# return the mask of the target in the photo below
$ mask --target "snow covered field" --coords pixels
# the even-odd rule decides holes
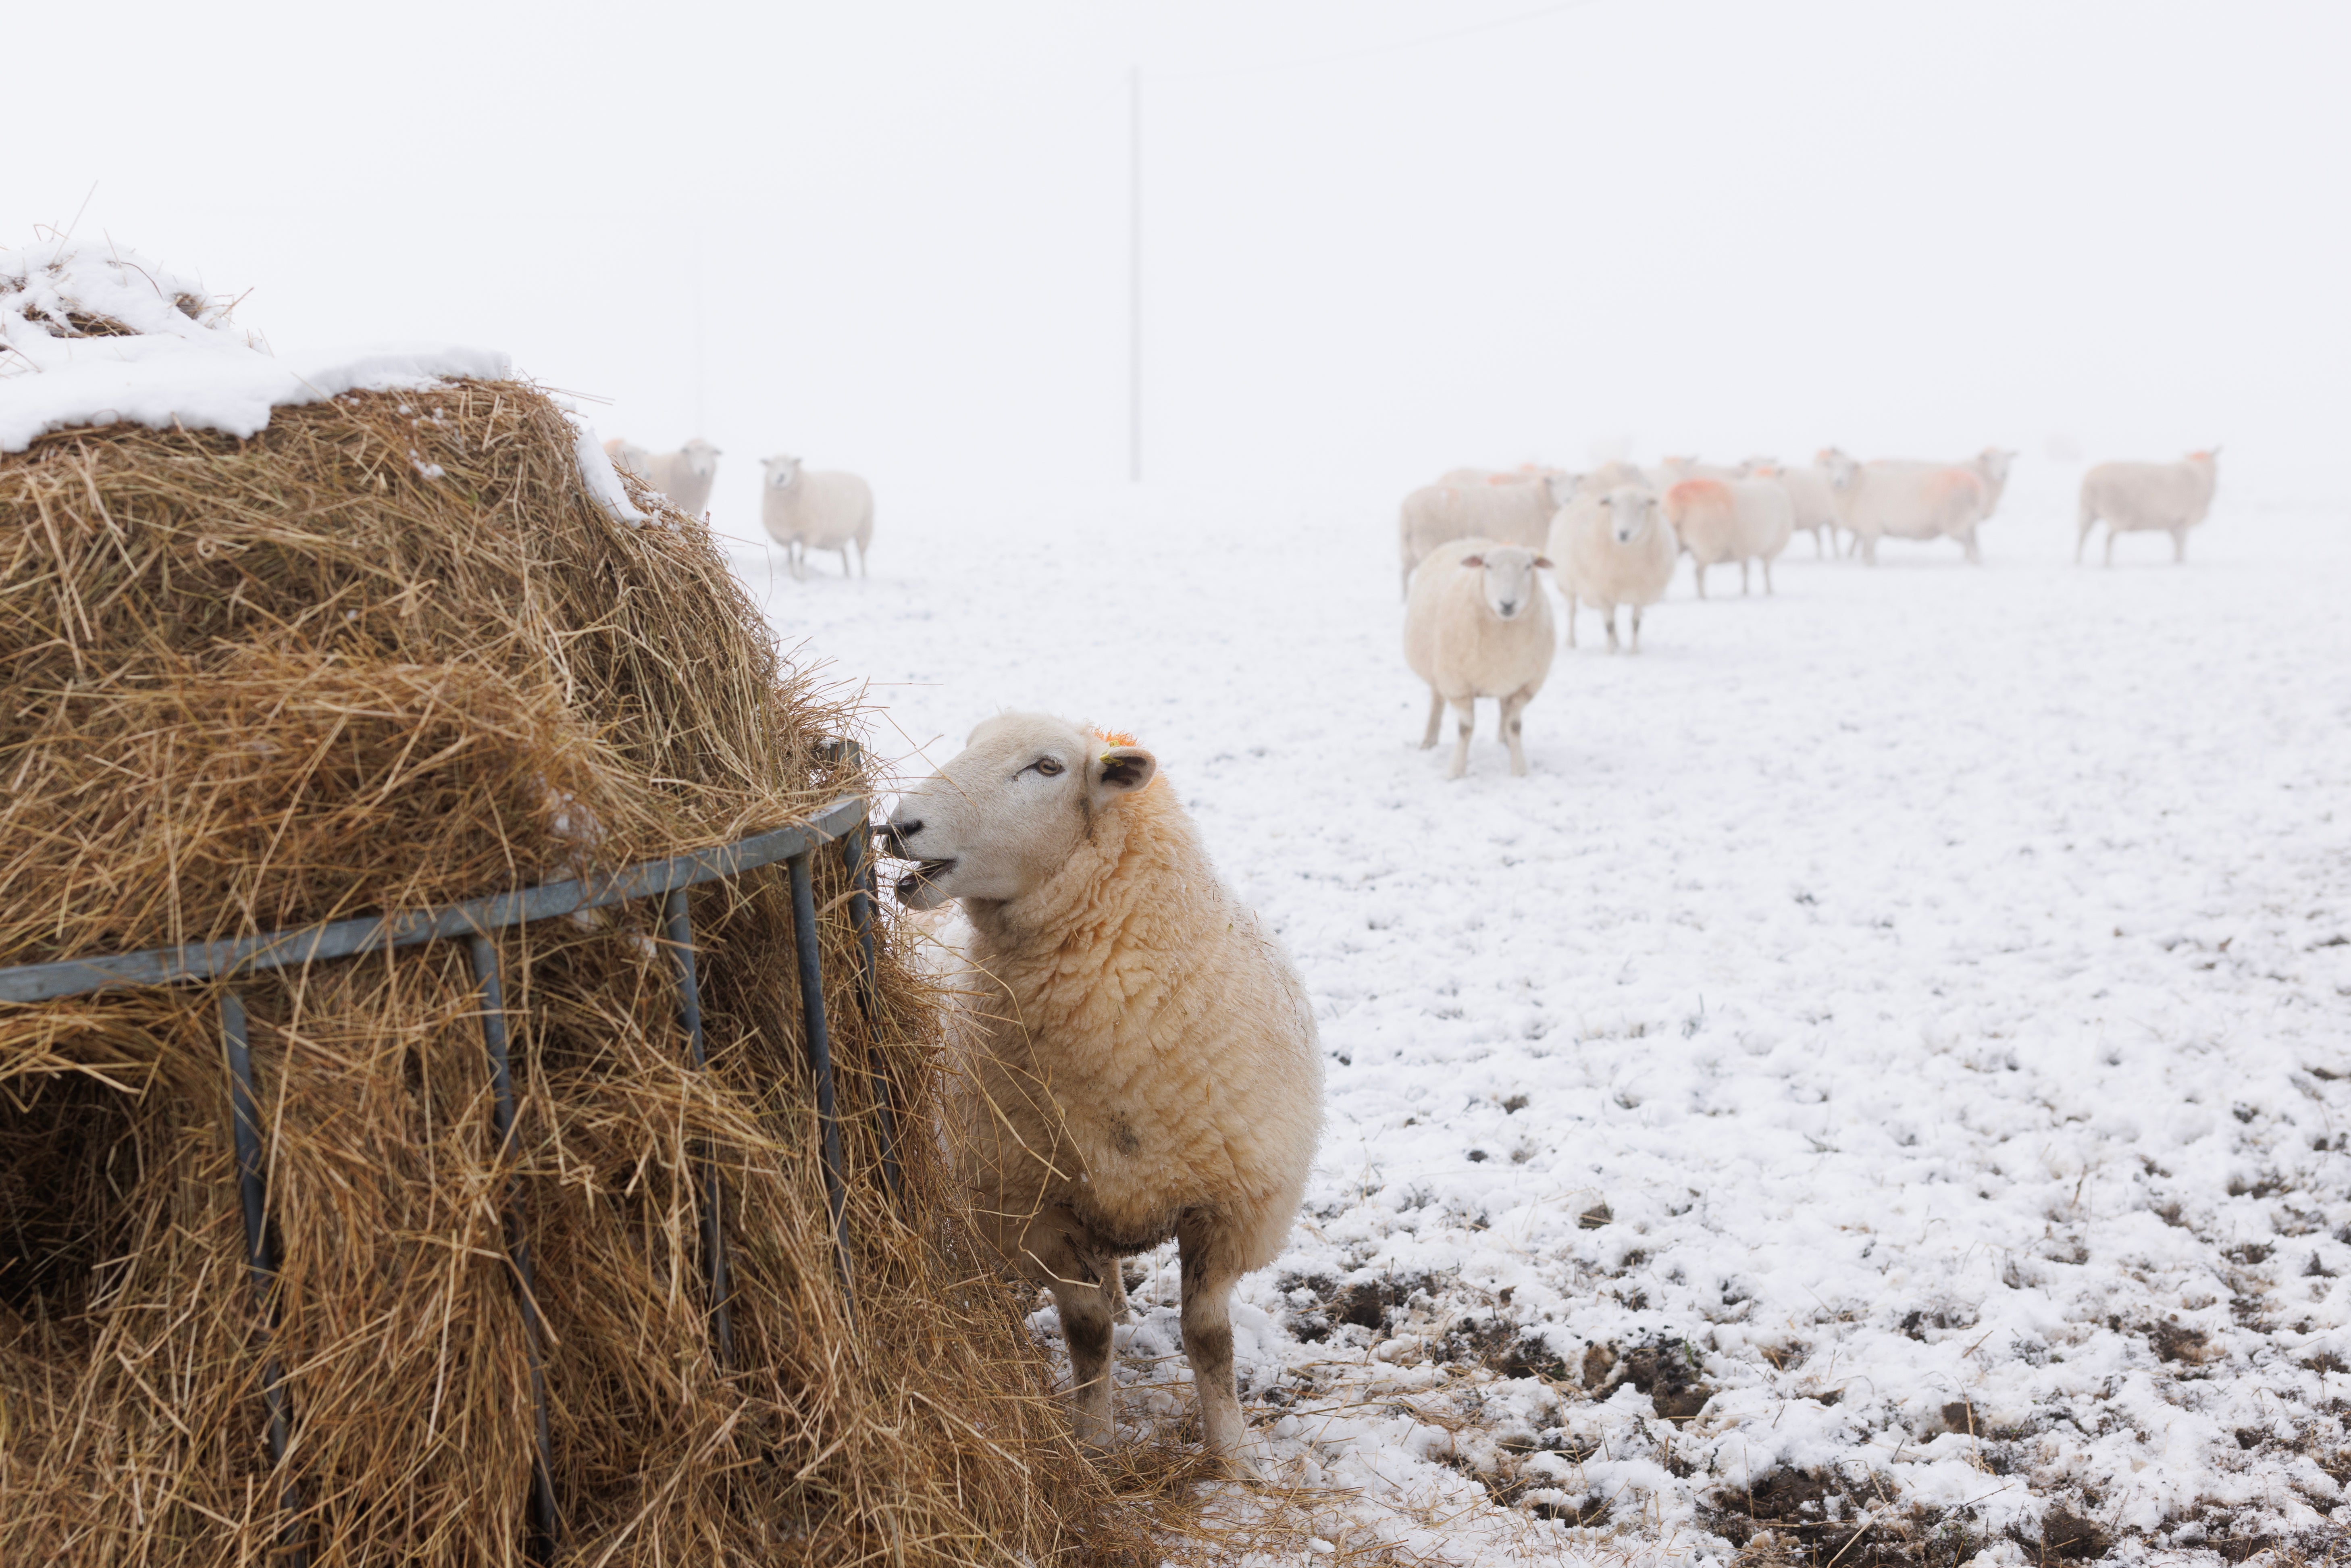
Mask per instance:
[[[1416,747],[1427,700],[1400,663],[1392,511],[1208,490],[1081,493],[1026,507],[882,494],[872,581],[791,580],[747,541],[737,563],[785,641],[872,683],[911,775],[954,753],[971,723],[999,707],[1039,707],[1137,732],[1199,818],[1224,873],[1282,934],[1315,997],[1328,1061],[1329,1123],[1317,1176],[1288,1256],[1245,1283],[1237,1316],[1245,1404],[1337,1551],[1489,1562],[1526,1552],[1697,1563],[1781,1552],[1815,1563],[2030,1561],[2115,1542],[2124,1561],[2339,1542],[2351,1524],[2351,514],[2221,499],[2178,570],[2163,538],[2126,538],[2116,570],[2071,567],[2070,473],[2028,461],[1973,570],[1950,547],[1887,545],[1877,570],[1790,549],[1773,598],[1692,600],[1687,567],[1634,658],[1565,650],[1525,721],[1531,777],[1509,778],[1488,706],[1465,781]],[[1124,1414],[1139,1436],[1184,1417],[1173,1267],[1161,1256],[1119,1335]]]

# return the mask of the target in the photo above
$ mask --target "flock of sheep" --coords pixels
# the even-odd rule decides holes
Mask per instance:
[[[761,524],[772,539],[784,549],[794,578],[805,578],[807,551],[811,549],[840,550],[844,577],[850,574],[849,546],[856,545],[858,571],[864,575],[873,524],[873,498],[867,482],[852,473],[805,469],[801,458],[780,455],[763,459]],[[650,487],[662,492],[690,516],[705,514],[722,452],[698,436],[675,451],[656,454],[617,436],[602,444],[608,458]]]
[[[1514,471],[1457,469],[1405,497],[1399,517],[1405,662],[1432,691],[1424,749],[1436,746],[1447,704],[1459,715],[1448,779],[1465,773],[1477,699],[1497,699],[1512,774],[1525,774],[1521,714],[1544,684],[1556,647],[1552,613],[1539,571],[1551,569],[1568,607],[1567,644],[1573,646],[1579,604],[1604,613],[1611,652],[1617,650],[1616,609],[1629,610],[1629,647],[1637,653],[1643,610],[1664,597],[1683,552],[1692,556],[1698,598],[1705,599],[1708,567],[1738,563],[1744,593],[1757,564],[1771,592],[1772,563],[1799,528],[1812,532],[1818,555],[1843,531],[1851,549],[1874,566],[1878,538],[1954,539],[1978,562],[1977,529],[1998,507],[2015,454],[1990,447],[1966,462],[1860,461],[1829,447],[1806,469],[1753,457],[1734,469],[1673,457],[1648,470],[1615,461],[1583,476],[1531,465]],[[2097,522],[2107,524],[2106,565],[2120,531],[2168,531],[2176,561],[2184,561],[2185,534],[2207,516],[2216,484],[2216,447],[2171,464],[2116,462],[2092,468],[2081,486],[2077,563]]]

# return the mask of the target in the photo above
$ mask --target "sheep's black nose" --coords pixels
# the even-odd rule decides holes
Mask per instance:
[[[905,851],[905,840],[921,831],[924,824],[919,819],[912,821],[888,823],[883,831],[883,851],[894,858],[911,858]]]
[[[1505,618],[1513,615],[1517,608],[1517,601],[1511,601],[1503,602],[1499,607],[1499,612]]]

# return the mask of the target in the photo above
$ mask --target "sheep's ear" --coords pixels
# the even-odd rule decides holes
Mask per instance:
[[[1091,767],[1092,797],[1099,805],[1116,796],[1141,790],[1155,776],[1156,763],[1153,753],[1137,746],[1111,747],[1096,755]]]
[[[1539,555],[1534,558],[1532,564],[1537,569],[1555,570],[1551,559],[1546,557]]]
[[[1473,555],[1463,558],[1458,564],[1464,568],[1482,569],[1486,563],[1482,555]]]

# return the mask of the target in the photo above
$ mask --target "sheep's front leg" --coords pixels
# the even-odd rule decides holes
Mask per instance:
[[[1697,596],[1702,600],[1707,598],[1705,580],[1707,568],[1706,563],[1694,559]]]
[[[1113,1440],[1111,1360],[1113,1316],[1110,1297],[1102,1281],[1117,1263],[1088,1249],[1073,1232],[1074,1220],[1060,1223],[1067,1211],[1048,1211],[1022,1237],[1023,1260],[1029,1273],[1047,1286],[1053,1296],[1071,1364],[1071,1408],[1078,1439],[1091,1448],[1107,1448]]]
[[[1616,625],[1616,606],[1612,603],[1605,609],[1607,636],[1609,650],[1612,653],[1619,652],[1620,646]]]
[[[1568,596],[1567,610],[1566,645],[1572,649],[1577,647],[1576,624],[1579,596],[1572,591]]]
[[[1972,564],[1980,564],[1980,553],[1977,529],[1970,527],[1964,538],[1966,559]]]
[[[1816,550],[1816,560],[1825,558],[1826,552],[1823,542],[1822,529],[1816,527],[1810,530],[1814,540]]]
[[[2114,551],[2118,530],[2113,524],[2109,523],[2105,546],[2105,566],[2110,569],[2114,563]]]
[[[1238,1272],[1230,1266],[1229,1252],[1212,1223],[1187,1221],[1177,1228],[1182,1270],[1181,1331],[1186,1359],[1191,1369],[1206,1449],[1221,1459],[1228,1472],[1242,1479],[1261,1480],[1263,1476],[1249,1450],[1249,1433],[1237,1397],[1229,1298]]]
[[[1439,737],[1443,715],[1446,705],[1444,696],[1432,685],[1430,706],[1425,736],[1420,747],[1425,750],[1435,747]]]
[[[1765,558],[1761,562],[1762,575],[1768,595],[1775,592],[1772,580],[1771,561],[1771,558]]]
[[[1502,699],[1500,719],[1503,739],[1509,750],[1510,770],[1513,776],[1524,776],[1528,770],[1522,742],[1522,714],[1533,693],[1523,689]]]
[[[1740,563],[1741,570],[1741,594],[1746,597],[1750,591],[1750,564],[1749,559],[1741,557]]]
[[[1629,652],[1635,654],[1640,651],[1639,637],[1642,620],[1642,606],[1635,605],[1630,610]]]
[[[2171,531],[2175,549],[2175,564],[2184,564],[2184,555],[2186,533],[2185,528],[2177,528]]]
[[[1457,743],[1447,774],[1447,779],[1459,779],[1466,773],[1474,725],[1475,701],[1474,695],[1455,699],[1454,706],[1458,714]]]

